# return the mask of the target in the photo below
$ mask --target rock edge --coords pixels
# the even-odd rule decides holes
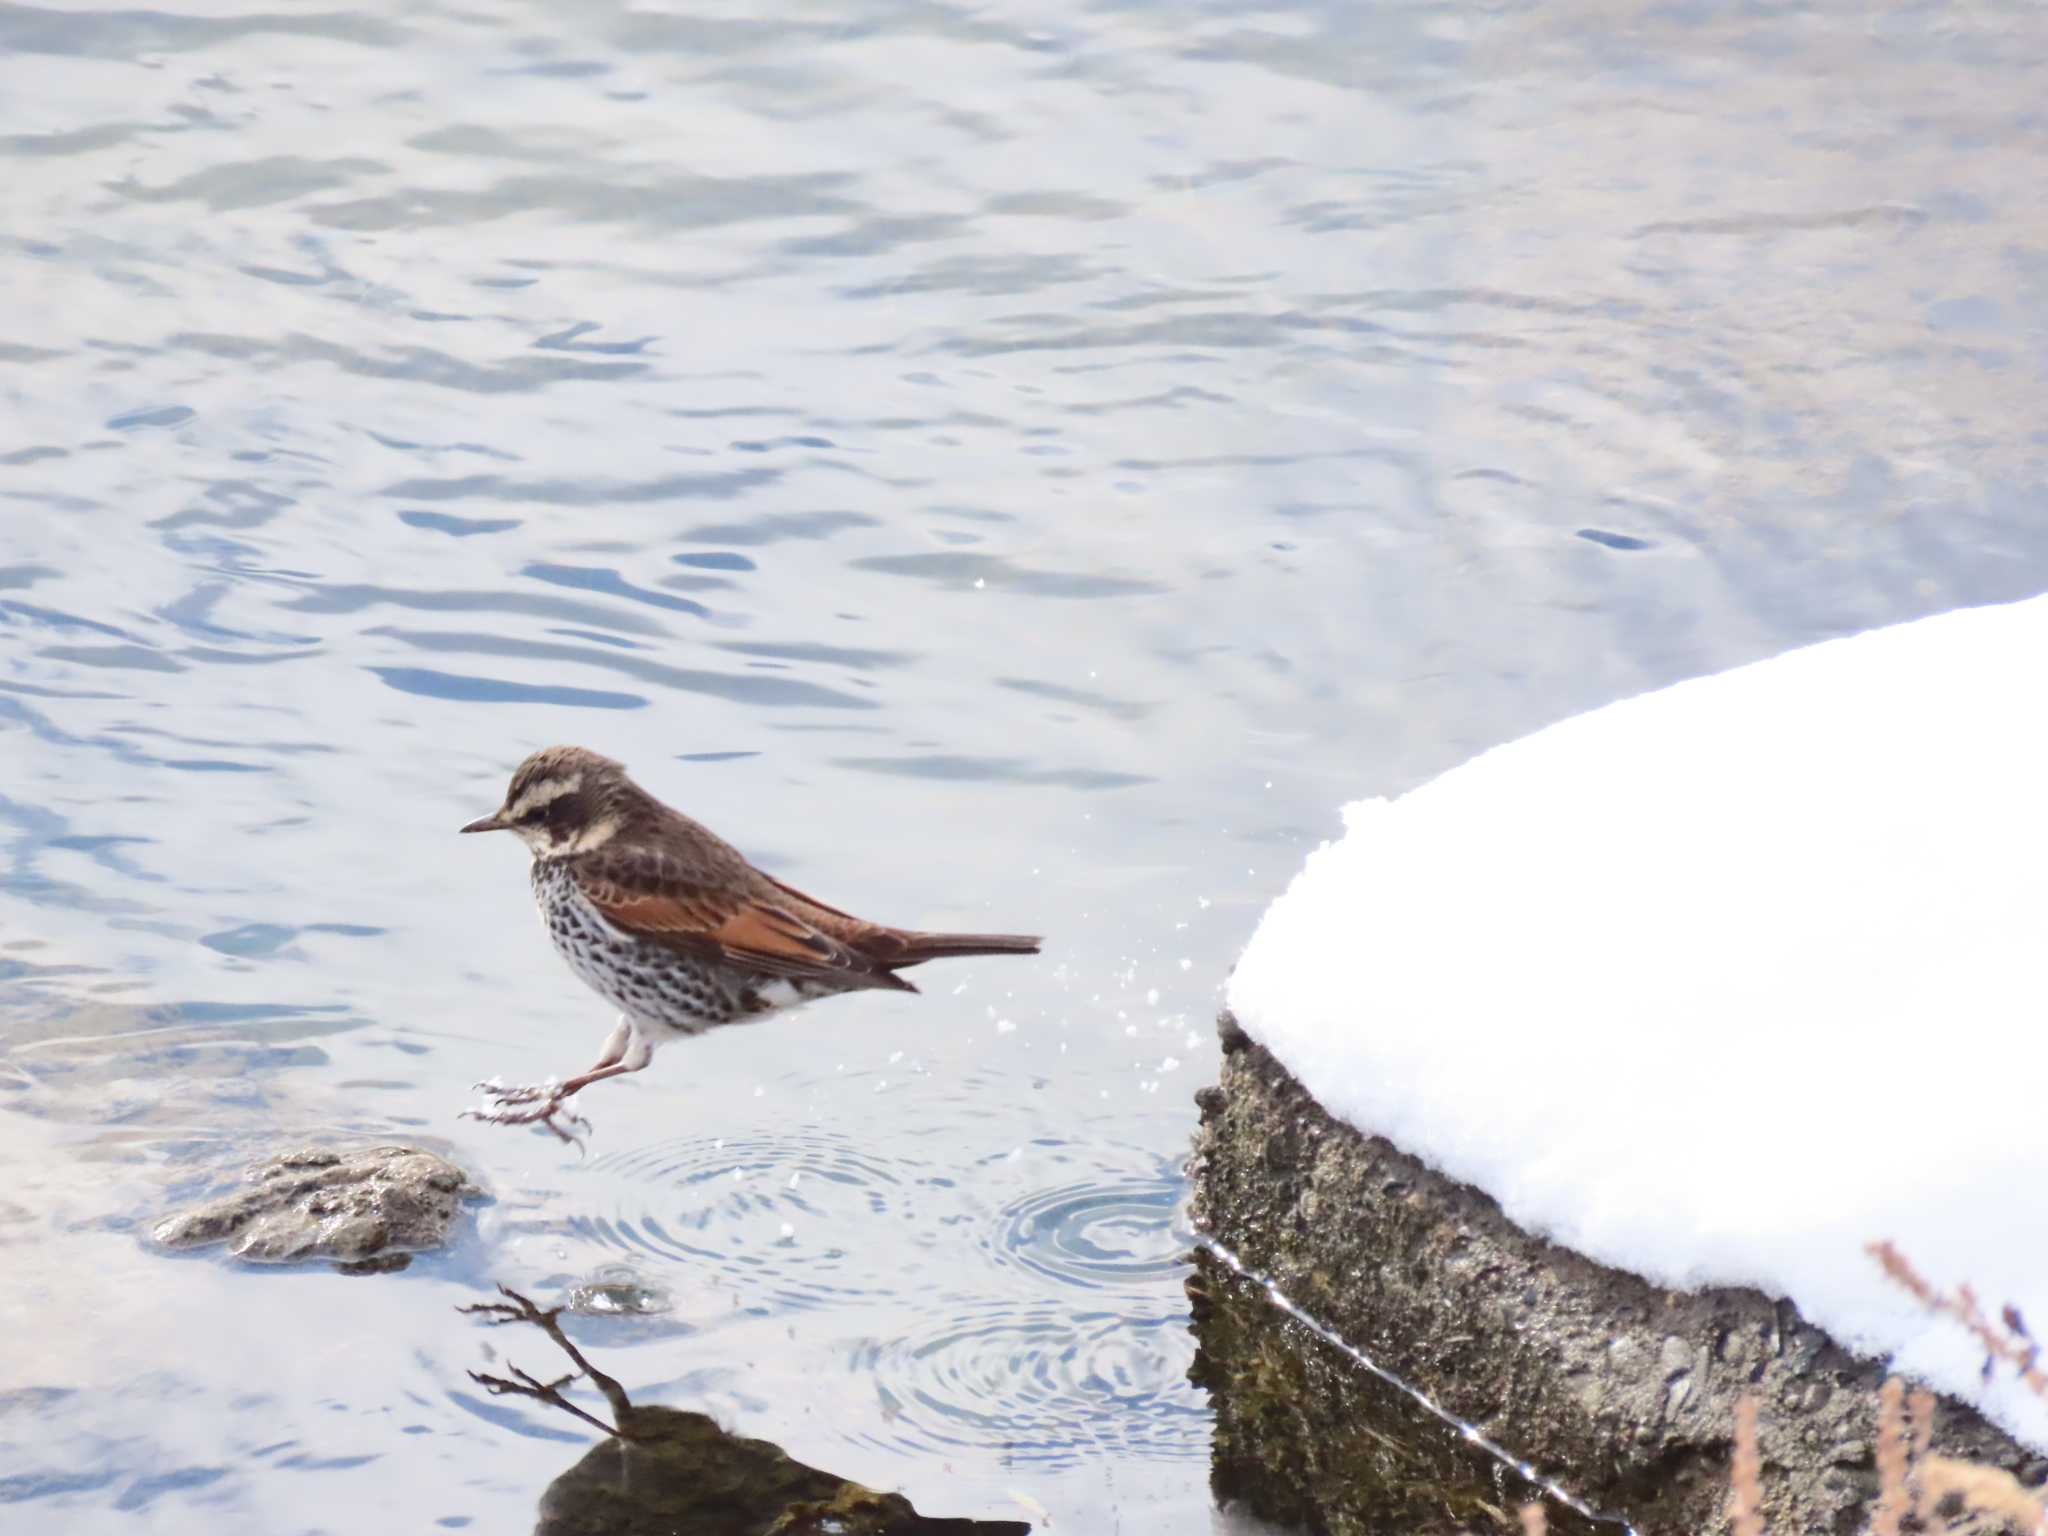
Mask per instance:
[[[1742,1287],[1676,1293],[1520,1230],[1484,1192],[1442,1176],[1388,1142],[1336,1120],[1226,1013],[1218,1023],[1225,1047],[1219,1085],[1200,1092],[1192,1219],[1324,1324],[1500,1444],[1552,1474],[1593,1507],[1629,1518],[1647,1536],[1725,1532],[1729,1444],[1736,1400],[1748,1389],[1759,1393],[1766,1519],[1775,1530],[1851,1533],[1877,1490],[1873,1447],[1882,1364],[1847,1353],[1788,1302]],[[1259,1442],[1274,1435],[1342,1438],[1352,1426],[1317,1422],[1314,1404],[1288,1415],[1232,1413],[1219,1401],[1217,1466],[1299,1468],[1314,1448]],[[2048,1465],[1964,1404],[1944,1397],[1937,1415],[1936,1450],[2011,1469],[2031,1484],[2048,1477]],[[1372,1487],[1360,1486],[1352,1508],[1339,1487],[1319,1495],[1317,1526],[1330,1531],[1376,1529]],[[1256,1478],[1229,1491],[1263,1516],[1301,1518],[1300,1478],[1261,1492]],[[1213,1390],[1229,1393],[1233,1362],[1208,1361]]]
[[[156,1223],[152,1236],[164,1248],[185,1249],[227,1243],[231,1254],[252,1262],[280,1264],[330,1260],[352,1274],[404,1269],[412,1253],[442,1246],[465,1201],[483,1193],[460,1167],[431,1152],[408,1146],[387,1145],[356,1149],[306,1147],[277,1155],[247,1168],[243,1188]]]

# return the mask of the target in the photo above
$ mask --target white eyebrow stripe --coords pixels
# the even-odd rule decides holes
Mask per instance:
[[[564,778],[545,778],[528,787],[506,811],[506,820],[519,821],[536,808],[581,789],[581,774],[574,774]]]
[[[606,843],[617,833],[621,824],[620,818],[616,816],[605,816],[583,829],[567,843],[564,851],[570,854],[577,854],[589,851]]]

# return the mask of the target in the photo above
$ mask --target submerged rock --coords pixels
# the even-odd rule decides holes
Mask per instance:
[[[377,1273],[405,1268],[414,1252],[442,1246],[465,1201],[482,1194],[460,1167],[433,1153],[402,1145],[350,1150],[309,1147],[275,1156],[246,1170],[246,1187],[157,1223],[152,1236],[167,1248],[184,1249],[227,1243],[233,1255],[253,1262],[284,1263],[330,1260],[347,1273]]]
[[[1731,1431],[1737,1399],[1758,1393],[1766,1520],[1772,1529],[1816,1532],[1858,1530],[1875,1488],[1876,1407],[1884,1366],[1846,1352],[1786,1302],[1741,1287],[1672,1292],[1521,1231],[1485,1193],[1441,1176],[1388,1142],[1338,1121],[1225,1015],[1221,1085],[1202,1092],[1193,1220],[1324,1327],[1603,1514],[1626,1518],[1648,1536],[1725,1532]],[[1331,1533],[1511,1530],[1530,1487],[1489,1456],[1474,1460],[1461,1432],[1418,1413],[1212,1258],[1190,1282],[1199,1352],[1193,1375],[1216,1398],[1215,1491],[1260,1515]],[[2039,1479],[2047,1467],[1970,1407],[1940,1399],[1934,1448]]]
[[[509,1365],[506,1376],[472,1371],[470,1378],[493,1395],[529,1398],[566,1412],[605,1433],[605,1438],[549,1485],[540,1500],[534,1536],[1031,1536],[1027,1522],[923,1516],[899,1493],[879,1491],[797,1461],[770,1441],[734,1435],[703,1413],[633,1403],[623,1385],[591,1362],[560,1327],[561,1308],[541,1309],[519,1293],[500,1286],[501,1300],[462,1308],[495,1324],[528,1324],[543,1332],[576,1368],[573,1374],[551,1383]],[[563,1391],[579,1375],[601,1394],[612,1416],[608,1422],[570,1400]]]
[[[540,1502],[534,1536],[1027,1536],[1028,1524],[922,1516],[902,1494],[875,1490],[796,1461],[772,1442],[733,1435],[702,1414],[660,1406],[632,1406],[619,1415],[617,1435],[598,1444],[549,1486]]]
[[[603,1317],[648,1317],[670,1312],[674,1300],[666,1287],[643,1277],[630,1264],[605,1265],[570,1290],[568,1305],[570,1310],[585,1315]]]

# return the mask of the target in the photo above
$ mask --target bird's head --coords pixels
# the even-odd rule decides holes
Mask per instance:
[[[537,858],[557,858],[588,852],[608,842],[618,831],[636,791],[621,764],[583,748],[557,745],[531,753],[514,772],[501,808],[460,828],[463,833],[509,830],[517,834]]]

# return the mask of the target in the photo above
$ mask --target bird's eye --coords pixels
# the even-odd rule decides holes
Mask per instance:
[[[567,794],[559,794],[530,808],[519,819],[522,824],[535,826],[559,822],[568,810],[571,797]]]

